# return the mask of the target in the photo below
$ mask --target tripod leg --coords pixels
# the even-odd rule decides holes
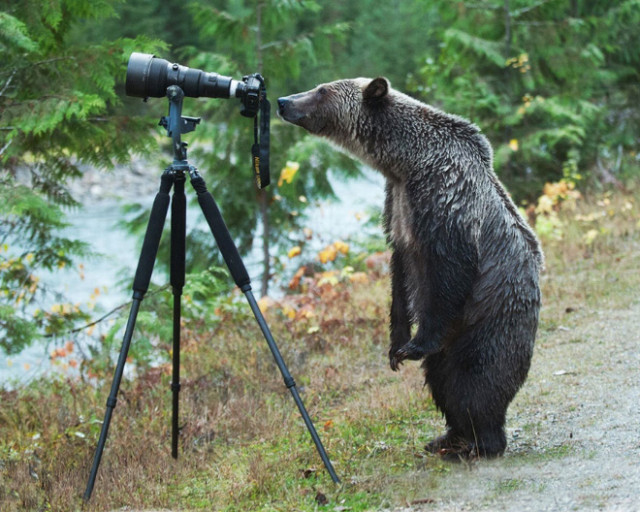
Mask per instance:
[[[299,394],[294,380],[287,368],[266,322],[251,290],[249,289],[244,292],[248,302],[265,338],[284,380],[285,384],[290,391],[309,432],[320,456],[334,483],[341,483],[324,448],[310,417]]]
[[[300,397],[294,380],[289,372],[255,299],[251,290],[250,279],[236,246],[232,239],[211,193],[207,190],[205,182],[193,168],[191,173],[191,182],[197,193],[199,203],[218,246],[236,284],[244,293],[270,349],[283,378],[286,386],[290,391],[321,458],[334,483],[340,482],[306,409]]]
[[[186,228],[186,199],[184,191],[185,176],[182,172],[175,176],[174,191],[171,206],[171,261],[170,280],[173,292],[173,370],[171,387],[172,393],[172,456],[175,460],[178,456],[179,414],[180,368],[180,336],[181,314],[181,296],[185,281],[185,250]]]
[[[88,501],[91,496],[100,462],[108,434],[112,413],[116,405],[118,393],[140,305],[148,288],[161,237],[170,199],[169,194],[173,181],[173,174],[166,172],[162,175],[160,189],[154,200],[133,285],[133,299],[131,308],[110,392],[106,405],[106,411],[88,482],[84,495],[84,500]]]

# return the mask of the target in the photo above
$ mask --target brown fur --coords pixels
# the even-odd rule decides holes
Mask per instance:
[[[444,412],[448,428],[447,435],[428,445],[426,449],[466,455],[496,456],[503,452],[506,445],[504,426],[507,407],[526,378],[531,361],[540,305],[538,276],[544,260],[538,240],[519,213],[492,169],[492,148],[476,126],[462,118],[445,113],[392,89],[386,78],[341,80],[320,86],[310,91],[279,99],[279,114],[286,120],[330,140],[386,176],[385,228],[391,248],[392,294],[389,356],[391,368],[396,371],[405,359],[423,360],[426,379],[438,408]],[[417,333],[411,338],[411,326],[417,325]]]

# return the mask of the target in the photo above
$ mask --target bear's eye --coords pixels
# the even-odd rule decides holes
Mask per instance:
[[[325,96],[328,92],[328,91],[325,87],[321,87],[320,89],[319,87],[317,94],[320,96]]]

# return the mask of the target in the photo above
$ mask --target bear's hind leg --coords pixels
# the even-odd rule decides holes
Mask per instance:
[[[502,455],[506,448],[506,437],[503,427],[498,420],[497,424],[476,428],[470,418],[467,424],[455,427],[451,425],[458,423],[458,419],[451,418],[451,413],[445,413],[449,429],[447,433],[427,443],[425,450],[431,453],[440,455],[443,459],[451,461],[458,461],[462,459],[489,458],[494,458]]]
[[[467,332],[455,342],[455,348],[449,348],[426,358],[424,365],[427,380],[437,407],[444,413],[449,431],[443,440],[437,440],[427,446],[427,450],[438,448],[442,454],[458,455],[464,458],[485,457],[490,458],[503,455],[507,444],[504,429],[507,408],[523,380],[526,373],[518,370],[516,365],[501,354],[489,359],[481,341],[489,337],[477,338],[475,333]],[[522,358],[528,358],[525,353]]]

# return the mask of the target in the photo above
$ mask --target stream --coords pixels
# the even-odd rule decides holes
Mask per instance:
[[[96,318],[131,299],[131,284],[138,260],[141,241],[117,225],[122,219],[122,202],[114,199],[94,200],[69,216],[67,220],[70,224],[61,234],[66,237],[90,243],[90,250],[102,256],[83,261],[81,274],[78,269],[65,269],[40,275],[42,283],[56,294],[61,294],[67,302],[85,304],[95,302],[94,317]],[[374,208],[382,208],[384,197],[384,178],[370,169],[364,169],[362,177],[356,180],[342,181],[330,175],[330,180],[336,195],[335,199],[322,201],[308,209],[307,226],[314,231],[314,239],[319,247],[339,239],[347,240],[352,236],[380,231],[379,227],[365,227],[366,212]],[[0,353],[0,386],[10,387],[24,383],[38,376],[58,369],[52,362],[49,354],[53,347],[44,342],[33,344],[18,354],[10,356]],[[261,250],[256,242],[255,249],[244,260],[253,283],[259,283]],[[188,229],[201,225],[208,230],[204,217],[198,208],[189,207],[187,214]],[[141,197],[140,202],[152,204],[155,193]],[[272,285],[271,294],[277,295],[276,285]]]

